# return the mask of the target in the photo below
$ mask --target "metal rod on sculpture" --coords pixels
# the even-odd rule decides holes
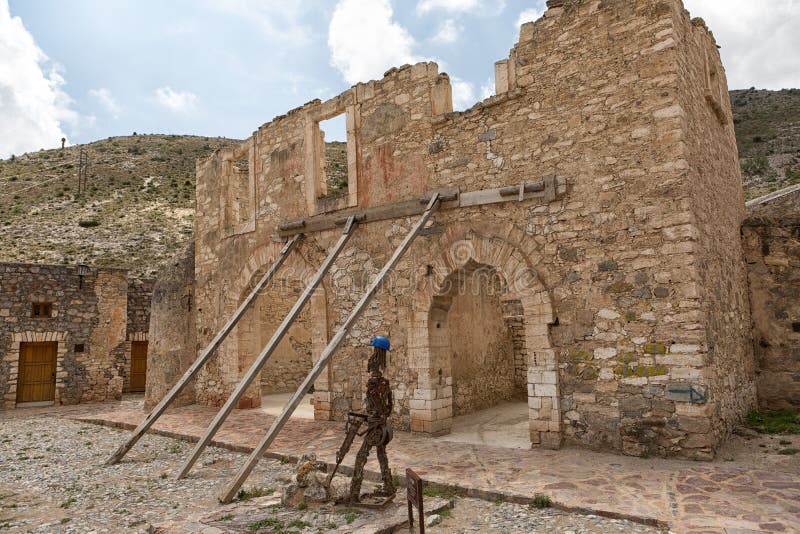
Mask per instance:
[[[182,479],[187,475],[202,452],[222,425],[237,403],[268,360],[304,306],[320,283],[351,236],[354,225],[354,218],[350,217],[342,235],[337,243],[305,290],[254,362],[248,370],[209,426],[206,431],[193,450],[189,459],[187,460],[176,479]]]
[[[130,438],[106,461],[105,465],[109,466],[118,463],[165,411],[167,407],[197,373],[213,354],[233,329],[240,319],[253,303],[258,295],[270,281],[303,234],[297,234],[284,246],[275,262],[259,281],[245,300],[181,378],[135,430]]]
[[[342,342],[352,326],[372,299],[387,275],[407,250],[420,231],[437,208],[439,203],[439,194],[435,192],[419,220],[406,236],[403,241],[383,268],[324,350],[312,370],[295,393],[280,415],[274,422],[267,433],[258,444],[232,482],[219,497],[220,502],[225,503],[231,502],[261,457],[271,444],[302,400],[305,394],[325,367]]]

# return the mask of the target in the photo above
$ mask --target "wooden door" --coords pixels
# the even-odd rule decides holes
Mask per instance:
[[[20,350],[19,369],[17,391],[17,403],[43,402],[54,401],[56,374],[57,342],[39,342],[35,343],[20,343]]]
[[[144,392],[146,384],[147,355],[148,345],[146,341],[133,341],[131,348],[130,392]]]

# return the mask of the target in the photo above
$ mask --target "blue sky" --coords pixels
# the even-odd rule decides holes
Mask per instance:
[[[59,145],[62,134],[73,144],[134,132],[188,134],[245,138],[262,123],[314,98],[325,99],[340,93],[356,82],[380,77],[389,67],[430,58],[452,76],[456,108],[464,109],[491,93],[494,61],[505,58],[518,37],[518,23],[539,17],[545,0],[114,0],[0,0],[0,156]],[[799,33],[800,0],[685,0],[693,15],[703,16],[720,41],[732,87],[800,87]]]

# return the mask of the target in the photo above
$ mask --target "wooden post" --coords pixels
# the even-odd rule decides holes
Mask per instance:
[[[409,529],[413,531],[414,519],[413,508],[416,507],[419,511],[420,534],[425,534],[425,526],[423,484],[422,479],[411,469],[407,467],[406,474],[406,478],[407,482],[406,486],[408,506]]]
[[[355,218],[350,217],[345,227],[343,234],[303,293],[244,376],[218,413],[194,448],[189,459],[188,459],[176,479],[182,479],[188,474],[195,462],[234,408],[238,401],[266,363],[307,302],[326,274],[351,236]],[[302,392],[306,393],[310,385]]]
[[[424,212],[416,224],[409,232],[386,264],[378,274],[370,286],[324,350],[312,370],[290,400],[278,418],[274,421],[269,430],[252,452],[247,461],[237,474],[235,478],[224,490],[219,497],[220,502],[229,503],[234,499],[237,493],[261,457],[274,440],[289,418],[302,400],[304,395],[325,367],[342,342],[352,326],[372,299],[387,275],[405,253],[415,238],[438,207],[439,201],[439,193],[434,193]]]
[[[253,303],[258,295],[269,282],[303,234],[297,234],[283,247],[277,259],[256,285],[252,291],[228,321],[176,384],[134,431],[132,436],[106,461],[105,465],[109,466],[118,463],[163,413],[169,405],[213,354],[233,329],[240,319]]]

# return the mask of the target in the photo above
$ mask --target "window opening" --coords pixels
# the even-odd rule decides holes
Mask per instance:
[[[323,148],[321,162],[320,185],[320,197],[335,197],[347,195],[349,185],[348,162],[348,144],[346,126],[346,112],[318,123],[320,139],[320,144]]]
[[[52,303],[32,303],[32,318],[52,318]]]

